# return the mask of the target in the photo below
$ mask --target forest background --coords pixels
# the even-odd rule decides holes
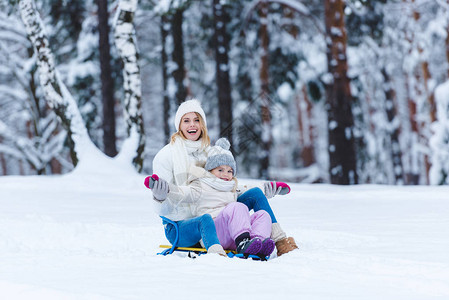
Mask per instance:
[[[91,142],[111,158],[124,151],[134,153],[132,161],[137,171],[150,174],[153,157],[168,141],[174,131],[173,120],[177,106],[186,99],[196,98],[201,101],[207,116],[209,133],[213,141],[224,135],[230,139],[239,167],[239,176],[309,183],[318,182],[341,184],[371,183],[384,184],[449,184],[449,0],[318,0],[304,1],[282,0],[226,1],[221,0],[199,1],[177,0],[152,1],[60,0],[1,0],[0,5],[0,175],[64,174],[71,171],[82,157],[80,153],[89,151]],[[135,139],[130,152],[125,143],[129,139]]]

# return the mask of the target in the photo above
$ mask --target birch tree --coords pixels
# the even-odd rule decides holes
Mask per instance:
[[[19,0],[19,6],[21,17],[26,29],[29,38],[34,48],[37,58],[37,62],[39,69],[39,78],[48,104],[54,111],[61,121],[63,126],[67,132],[67,139],[70,149],[73,164],[76,166],[83,154],[95,147],[89,137],[76,103],[61,80],[58,72],[55,67],[55,60],[52,52],[49,46],[49,42],[45,32],[43,23],[37,12],[34,0]]]
[[[115,25],[115,42],[123,63],[124,89],[125,94],[124,101],[124,114],[127,125],[128,139],[131,149],[135,149],[132,161],[135,167],[140,171],[143,165],[143,154],[145,146],[145,141],[144,126],[141,108],[141,88],[140,67],[138,63],[139,56],[137,47],[137,43],[135,31],[133,23],[135,12],[137,8],[137,0],[120,0]],[[125,149],[126,153],[129,150]]]
[[[76,166],[86,154],[99,153],[99,149],[92,143],[75,101],[62,81],[56,68],[53,54],[50,49],[48,39],[44,31],[44,27],[33,0],[19,0],[19,7],[21,16],[26,28],[27,33],[36,53],[40,79],[48,105],[55,111],[67,133],[67,138],[71,152],[72,162]],[[128,130],[128,137],[124,142],[120,153],[116,159],[131,162],[130,156],[132,156],[132,162],[138,170],[142,169],[142,156],[144,148],[144,137],[142,117],[140,109],[141,89],[139,67],[137,62],[138,58],[134,29],[132,24],[134,13],[137,7],[137,0],[135,1],[121,1],[117,12],[116,33],[116,43],[124,61],[125,115]]]

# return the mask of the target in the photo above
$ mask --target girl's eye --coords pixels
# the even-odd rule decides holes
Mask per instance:
[[[187,123],[190,121],[188,119],[184,119],[184,122]]]

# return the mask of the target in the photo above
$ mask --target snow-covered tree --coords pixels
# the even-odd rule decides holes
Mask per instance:
[[[40,87],[36,82],[37,78],[36,65],[36,58],[26,34],[24,26],[16,16],[6,14],[6,7],[2,7],[0,15],[0,70],[0,119],[2,124],[0,134],[0,156],[3,174],[27,174],[31,173],[44,174],[48,172],[61,172],[62,166],[67,164],[63,148],[65,133],[59,126],[54,113],[48,110],[43,99]]]
[[[130,140],[133,140],[136,151],[132,161],[135,166],[140,172],[143,165],[143,154],[145,146],[145,138],[143,121],[141,107],[141,84],[139,58],[136,36],[133,23],[135,12],[137,8],[137,0],[120,0],[115,23],[115,42],[123,62],[124,90],[125,94],[124,101],[124,109],[128,135]]]
[[[344,19],[343,0],[337,0],[333,1],[325,0],[325,14],[328,68],[329,76],[326,88],[329,137],[329,142],[330,172],[331,182],[337,184],[354,184],[358,183],[358,176],[356,168],[356,159],[354,139],[354,123],[352,109],[352,96],[350,91],[349,80],[347,74],[348,70],[346,50],[347,41],[347,37]]]
[[[55,67],[55,60],[52,52],[49,46],[49,42],[43,24],[33,0],[19,0],[20,13],[26,29],[29,38],[35,50],[37,58],[37,64],[39,68],[39,77],[45,95],[45,99],[58,116],[67,132],[68,142],[70,146],[72,160],[75,166],[76,166],[82,154],[94,147],[89,137],[85,126],[75,101],[60,78],[59,74]]]
[[[446,82],[438,86],[435,91],[436,109],[436,120],[432,125],[433,134],[430,140],[430,147],[432,150],[431,160],[430,179],[430,184],[449,184],[449,81]]]
[[[40,81],[45,94],[45,99],[58,116],[67,132],[68,140],[71,148],[72,160],[75,166],[86,155],[99,151],[90,139],[79,110],[74,99],[62,81],[55,65],[55,60],[48,41],[41,18],[38,14],[34,1],[30,0],[19,1],[20,13],[30,39],[36,52],[39,69]],[[138,58],[135,46],[132,42],[133,33],[132,19],[127,19],[135,10],[138,1],[130,2],[123,1],[119,6],[117,22],[117,40],[123,55],[127,60],[125,71],[128,80],[125,87],[128,97],[126,103],[127,120],[129,137],[122,147],[122,151],[118,159],[125,160],[131,155],[135,165],[139,170],[142,165],[141,155],[144,145],[143,133],[142,120],[140,112],[140,75],[137,63]],[[131,46],[127,41],[123,42],[123,38],[131,38]]]

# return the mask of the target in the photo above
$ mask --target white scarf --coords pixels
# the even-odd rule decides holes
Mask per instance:
[[[204,148],[202,145],[202,140],[193,141],[189,140],[184,140],[183,138],[177,137],[173,144],[173,161],[174,183],[179,186],[183,186],[187,185],[190,164],[198,165],[202,167],[205,163],[207,159],[207,155],[206,151],[208,147]]]
[[[228,181],[226,181],[214,176],[215,177],[208,177],[200,178],[200,181],[210,186],[216,190],[224,192],[232,192],[235,187],[236,183],[234,180]]]

